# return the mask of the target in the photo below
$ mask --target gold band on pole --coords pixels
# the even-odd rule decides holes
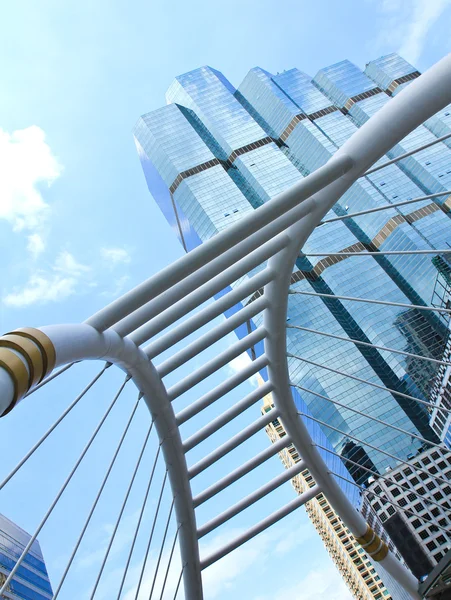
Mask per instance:
[[[367,528],[365,533],[363,536],[355,537],[356,541],[360,544],[367,554],[374,560],[378,562],[384,559],[387,555],[389,550],[387,546],[367,523]]]
[[[367,544],[373,540],[375,534],[374,533],[373,529],[367,524],[367,528],[363,536],[360,536],[355,538],[358,543],[363,546]]]
[[[14,384],[14,391],[13,398],[11,402],[4,412],[2,416],[8,414],[16,404],[25,394],[29,388],[29,373],[23,361],[13,350],[6,348],[0,348],[0,366],[8,372]]]
[[[56,361],[56,354],[54,346],[49,337],[39,330],[32,328],[22,328],[6,334],[0,338],[0,367],[7,371],[11,378],[14,386],[13,399],[1,416],[8,414],[30,389],[44,379],[54,368]]]
[[[39,330],[34,328],[21,328],[12,332],[14,334],[28,339],[34,342],[40,349],[42,354],[44,369],[44,371],[40,381],[53,370],[56,362],[56,355],[54,346],[49,337]]]
[[[388,554],[389,550],[387,545],[383,542],[382,541],[382,545],[380,549],[376,552],[370,555],[372,559],[378,562],[382,561]]]
[[[44,372],[44,366],[43,359],[40,348],[34,342],[27,338],[13,334],[6,334],[0,338],[0,347],[10,348],[20,353],[26,360],[29,372],[29,387],[33,386],[42,379]]]

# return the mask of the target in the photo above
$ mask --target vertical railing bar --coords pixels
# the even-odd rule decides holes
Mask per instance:
[[[72,409],[84,396],[103,374],[110,364],[111,363],[107,363],[97,375],[84,389],[75,399],[72,403],[61,415],[33,447],[29,451],[9,474],[0,484],[0,491],[17,472],[47,438]]]
[[[287,357],[296,359],[320,368],[365,384],[375,388],[380,389],[396,396],[396,395],[419,403],[432,408],[436,408],[436,406],[428,402],[388,387],[375,383],[336,369],[297,355],[287,352]]]
[[[126,578],[138,534],[149,494],[155,471],[161,449],[161,446],[159,446],[153,465],[147,488],[145,494],[142,506],[136,527],[133,539],[127,560],[123,576],[121,582],[117,598],[119,600]]]
[[[325,422],[315,418],[311,415],[301,412],[296,413],[302,417],[313,420],[319,424],[324,426],[348,437],[362,444],[367,446],[396,461],[407,466],[411,466],[410,463],[384,450],[373,445],[366,441],[356,437],[349,433],[346,433]],[[433,475],[426,469],[422,468],[418,468],[417,470],[421,471],[436,481],[444,484],[449,485],[449,481]]]
[[[372,474],[375,478],[387,481],[391,484],[395,483],[388,477],[384,476],[377,472],[355,461],[347,457],[346,458],[330,449],[323,446],[321,444],[315,443],[316,446],[336,456],[346,463],[348,462],[352,464],[361,468],[367,472]],[[436,506],[445,512],[445,513],[450,511],[446,510],[444,506],[436,502],[425,497],[424,495],[417,492],[411,488],[397,482],[395,482],[396,487],[400,488],[404,491],[414,494],[419,500],[423,500],[429,504]],[[348,480],[352,483],[354,482]]]
[[[179,526],[176,531],[176,532],[172,546],[165,575],[162,587],[161,595],[160,596],[160,600],[163,600],[163,597],[167,580],[172,562],[173,555],[180,527],[181,526]]]
[[[441,449],[443,448],[443,444],[437,444],[423,437],[391,424],[369,414],[342,403],[336,400],[305,387],[292,383],[291,385],[307,393],[311,393],[311,394],[343,408],[358,415],[380,424],[384,426],[399,432],[407,436],[418,440],[427,445]]]
[[[185,565],[183,565],[183,566],[180,573],[178,581],[173,599],[174,600],[176,600],[180,586],[180,585],[185,567]]]
[[[93,589],[90,598],[92,600],[94,597],[110,552],[118,528],[130,494],[134,482],[143,456],[151,433],[154,425],[154,421],[152,421],[147,433],[143,444],[134,470],[121,508],[105,554]]]
[[[166,472],[163,481],[155,514],[153,521],[148,543],[138,583],[136,594],[134,600],[137,600],[138,598],[143,578],[152,540],[155,529],[157,517],[158,517],[160,507],[167,478],[167,470]]]
[[[170,509],[165,529],[162,542],[160,548],[160,550],[156,566],[154,576],[150,593],[149,600],[151,600],[156,582],[157,577],[159,568],[164,547],[167,535],[174,506],[174,501],[173,499]]]
[[[364,487],[356,483],[355,481],[347,479],[347,478],[333,471],[329,471],[331,475],[336,476],[346,481],[352,485],[358,488],[362,491],[367,491],[369,495],[371,495],[378,499],[382,502],[386,502],[402,512],[408,514],[417,518],[421,520],[429,525],[432,525],[438,529],[444,532],[449,536],[449,529],[444,528],[421,515],[416,512],[415,513],[407,509],[401,507],[397,504],[384,496],[379,495],[373,492],[369,491]]]
[[[130,378],[128,374],[124,383],[108,408],[82,452],[66,480],[56,496],[47,512],[35,532],[31,537],[22,554],[9,574],[2,587],[0,590],[0,595],[5,592],[11,581],[30,549],[63,493],[90,447],[106,419],[120,395],[120,394],[126,383]]]
[[[105,475],[93,504],[71,555],[64,572],[52,599],[56,600],[63,585],[68,572],[71,566],[91,519],[110,474],[132,421],[139,404],[140,399],[139,397],[133,409],[123,433]]]

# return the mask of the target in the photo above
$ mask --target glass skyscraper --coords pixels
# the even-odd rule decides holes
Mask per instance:
[[[417,70],[396,54],[371,61],[363,71],[347,60],[320,70],[313,78],[295,68],[275,75],[257,67],[251,70],[237,89],[214,68],[203,67],[177,77],[168,89],[166,106],[142,116],[134,129],[135,140],[150,191],[187,252],[207,240],[327,162],[331,155],[383,105],[420,74]],[[402,353],[418,354],[441,359],[448,335],[448,322],[437,313],[415,309],[363,303],[329,296],[359,297],[405,304],[430,305],[439,271],[435,255],[312,257],[300,255],[293,273],[287,325],[290,378],[306,407],[321,426],[336,452],[381,474],[399,458],[406,461],[424,448],[417,436],[439,443],[429,423],[428,409],[407,396],[428,400],[437,365]],[[451,189],[451,140],[445,141],[357,181],[324,219],[393,204],[391,209],[318,226],[303,247],[303,253],[439,249],[451,244],[450,196],[396,207],[402,201]],[[451,107],[427,121],[391,150],[387,158],[394,158],[451,131]],[[353,475],[358,483],[366,483],[369,471],[355,468]],[[259,314],[248,327],[259,326]],[[249,329],[244,326],[237,333],[245,336]],[[372,345],[401,351],[395,354]],[[352,375],[352,379],[324,367]],[[253,302],[255,295],[242,303]],[[376,446],[392,456],[383,455]],[[385,424],[402,429],[403,433]]]
[[[36,539],[10,584],[5,597],[10,598],[28,600],[50,600],[54,597],[39,543]],[[17,525],[4,516],[0,514],[0,587],[4,583],[29,541],[31,536],[24,531]]]

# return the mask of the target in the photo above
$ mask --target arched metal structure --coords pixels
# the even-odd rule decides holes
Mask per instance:
[[[388,549],[349,502],[314,446],[292,400],[286,353],[286,326],[288,293],[293,266],[307,238],[342,194],[396,144],[424,121],[451,102],[451,54],[413,82],[386,105],[347,141],[327,164],[291,188],[94,315],[86,323],[18,330],[0,339],[0,412],[7,414],[26,393],[51,375],[53,369],[82,360],[101,360],[116,364],[129,375],[145,398],[158,434],[173,495],[183,569],[185,595],[188,600],[199,600],[203,597],[201,573],[204,569],[318,494],[322,492],[368,553],[384,567],[414,598],[418,598],[418,582]],[[301,466],[310,470],[316,485],[209,556],[200,558],[198,540],[300,471]],[[197,526],[195,508],[292,443],[303,460],[301,464],[267,484],[203,525]],[[281,419],[288,435],[194,498],[189,481],[277,417]],[[186,453],[268,393],[273,395],[275,408],[188,469]],[[182,440],[179,427],[216,401],[247,378],[267,368],[267,382],[186,440]],[[176,414],[172,402],[177,398],[246,350],[262,340],[265,354]],[[170,387],[162,381],[166,376],[257,314],[262,315],[262,325],[241,340]],[[176,344],[261,288],[262,296],[178,351],[172,350]],[[214,302],[201,306],[229,285],[255,269],[255,274]],[[0,590],[0,596],[13,576],[14,570]],[[189,318],[172,325],[193,311]],[[162,353],[169,357],[157,362]]]

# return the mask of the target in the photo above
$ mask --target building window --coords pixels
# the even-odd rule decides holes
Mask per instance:
[[[431,541],[426,544],[426,547],[431,551],[437,548],[436,543],[433,541]]]
[[[388,514],[391,516],[395,514],[395,508],[394,510],[393,506],[389,506],[387,509]]]

